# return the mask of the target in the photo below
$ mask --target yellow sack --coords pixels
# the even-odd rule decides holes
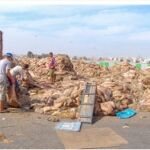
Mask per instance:
[[[15,85],[13,85],[9,87],[8,92],[8,104],[13,107],[18,108],[20,107],[20,104],[19,104],[17,96],[15,90]]]

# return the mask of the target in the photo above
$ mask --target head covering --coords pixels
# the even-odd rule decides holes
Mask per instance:
[[[51,56],[53,56],[53,53],[51,52],[48,54]]]
[[[5,56],[10,57],[14,58],[13,57],[13,54],[9,52],[5,53]]]

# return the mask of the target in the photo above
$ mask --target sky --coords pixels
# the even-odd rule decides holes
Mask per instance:
[[[26,6],[26,5],[7,5],[2,4],[0,7],[0,30],[3,31],[3,36],[4,52],[8,51],[12,52],[16,54],[25,54],[29,51],[39,54],[52,52],[57,53],[64,53],[73,56],[102,57],[100,56],[109,57],[119,57],[123,56],[128,57],[133,57],[137,56],[150,57],[150,5],[90,5],[30,5]]]

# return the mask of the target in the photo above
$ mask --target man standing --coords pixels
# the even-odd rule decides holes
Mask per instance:
[[[11,82],[11,84],[15,84],[15,81],[10,72],[11,67],[11,63],[13,60],[13,55],[11,53],[7,53],[3,56],[5,57],[1,60],[0,61],[0,113],[4,112],[8,112],[4,109],[4,103],[6,99],[7,89],[7,88],[9,85],[8,78]]]
[[[56,76],[55,71],[56,65],[56,61],[54,57],[52,52],[51,51],[49,55],[50,55],[49,69],[48,75],[49,75],[51,79],[51,83],[54,84],[55,82]]]

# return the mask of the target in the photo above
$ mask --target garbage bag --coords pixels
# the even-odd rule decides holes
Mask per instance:
[[[117,111],[116,116],[121,119],[126,119],[132,117],[138,113],[134,110],[129,108],[124,110],[120,112],[118,112]]]

